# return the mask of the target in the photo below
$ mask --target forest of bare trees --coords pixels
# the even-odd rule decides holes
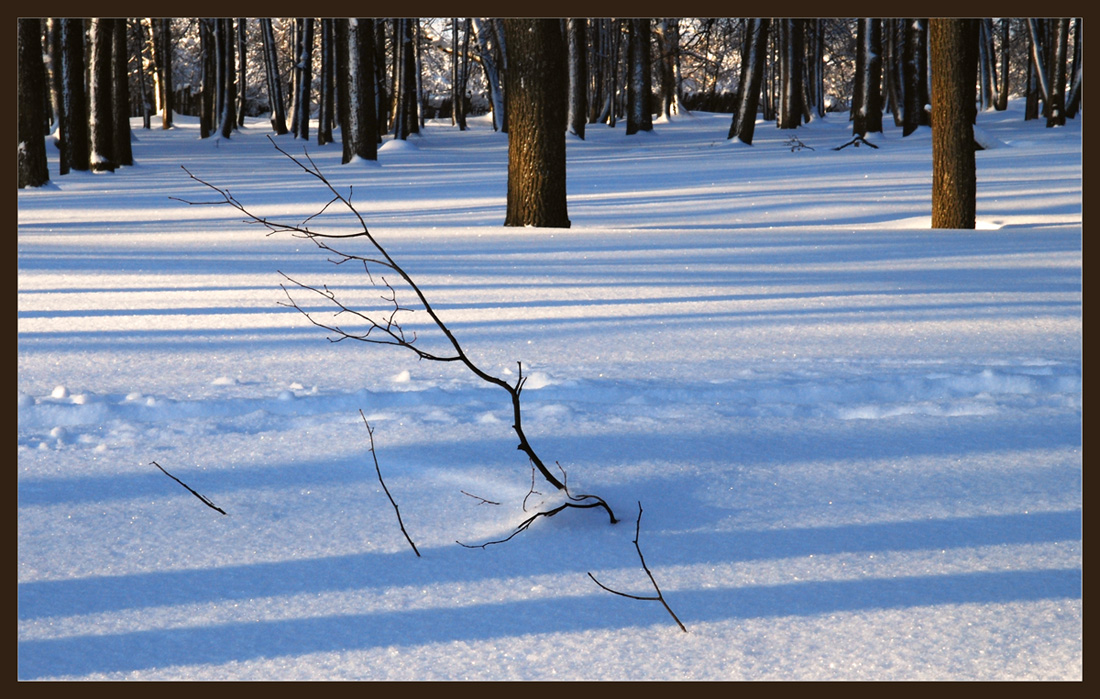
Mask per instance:
[[[19,186],[46,182],[44,148],[56,148],[59,176],[74,170],[109,170],[132,163],[129,119],[141,116],[143,128],[172,128],[175,114],[200,118],[202,137],[231,138],[247,117],[268,116],[273,132],[319,143],[342,142],[345,160],[375,158],[382,137],[409,138],[429,119],[444,119],[464,130],[467,115],[492,114],[493,129],[509,132],[511,110],[524,109],[511,102],[508,88],[517,55],[530,56],[526,33],[511,39],[503,19],[491,18],[143,18],[113,19],[48,18],[19,20]],[[655,129],[655,123],[695,110],[731,113],[729,136],[749,145],[758,122],[774,122],[777,128],[793,129],[829,112],[848,113],[855,137],[882,130],[882,119],[891,118],[907,134],[932,123],[929,19],[574,18],[554,20],[555,40],[538,44],[561,55],[543,62],[562,74],[542,77],[563,87],[537,92],[561,103],[560,130],[584,139],[585,129],[625,120],[627,134]],[[1082,24],[1080,19],[986,18],[974,22],[977,109],[1004,109],[1011,94],[1027,99],[1026,117],[1057,127],[1082,107]]]

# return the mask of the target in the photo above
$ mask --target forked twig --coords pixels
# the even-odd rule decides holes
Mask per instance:
[[[359,411],[367,430],[370,443],[370,452],[372,456],[379,481],[395,512],[401,531],[412,548],[417,557],[422,557],[415,544],[408,533],[404,525],[398,506],[384,482],[380,469],[373,438],[373,431],[361,409]]]
[[[283,285],[289,304],[315,325],[333,333],[336,342],[346,339],[403,347],[415,353],[419,359],[444,362],[459,362],[479,378],[506,391],[509,395],[513,411],[512,427],[519,441],[517,449],[524,452],[546,481],[560,491],[567,491],[565,484],[554,475],[531,446],[523,429],[520,397],[525,383],[521,364],[515,385],[486,372],[476,365],[435,310],[419,286],[390,255],[369,230],[362,215],[351,202],[351,192],[346,197],[325,176],[306,152],[301,160],[286,152],[269,136],[273,147],[328,190],[330,197],[321,210],[297,224],[276,221],[251,213],[230,191],[204,181],[183,168],[191,179],[217,193],[221,200],[196,202],[173,198],[191,205],[227,205],[241,213],[247,222],[263,226],[270,234],[285,233],[308,239],[328,254],[335,265],[350,261],[361,262],[372,284],[371,265],[396,273],[438,330],[445,336],[453,351],[442,355],[417,347],[415,333],[405,334],[397,314],[411,310],[398,302],[394,287],[383,278],[388,293],[381,297],[390,307],[380,319],[345,306],[327,287],[313,287],[284,276],[293,286],[317,294],[335,307],[337,316],[345,314],[367,324],[367,330],[348,331],[335,324],[322,322],[299,305]],[[322,233],[307,227],[334,205],[344,207],[358,221],[358,229],[350,233]],[[607,502],[595,495],[574,496],[568,507],[598,507],[604,509],[612,524],[618,521]],[[333,240],[346,241],[364,238],[374,250],[366,256],[336,250],[329,242]]]
[[[638,507],[638,516],[636,526],[636,535],[633,542],[636,548],[642,566],[650,580],[656,592],[656,596],[643,596],[626,593],[610,588],[599,581],[592,573],[588,571],[588,576],[601,588],[616,595],[643,601],[659,601],[677,623],[683,632],[687,633],[687,629],[670,607],[664,597],[652,573],[646,564],[639,544],[640,534],[640,524],[642,513],[642,507],[639,500]]]

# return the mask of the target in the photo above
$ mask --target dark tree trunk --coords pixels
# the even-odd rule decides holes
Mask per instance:
[[[333,111],[335,104],[334,94],[335,84],[335,74],[333,42],[333,18],[322,18],[320,28],[320,43],[321,73],[319,83],[320,93],[319,97],[317,142],[320,147],[333,141]],[[342,74],[341,81],[346,80],[347,76]]]
[[[882,133],[881,78],[882,68],[881,43],[882,45],[881,19],[859,19],[858,23],[857,36],[856,83],[852,109],[853,134],[863,136],[869,133]]]
[[[569,18],[566,22],[566,29],[568,53],[569,93],[567,112],[567,123],[569,132],[584,140],[588,109],[587,100],[588,79],[587,58],[587,18]]]
[[[67,174],[70,170],[87,171],[90,166],[90,153],[87,96],[85,85],[85,31],[83,19],[61,19],[62,62],[61,71],[63,106],[61,118],[60,161],[60,174]]]
[[[928,102],[927,67],[927,19],[906,19],[904,54],[904,97],[903,136],[911,135],[920,125],[929,125],[929,117],[925,109]]]
[[[1065,107],[1065,95],[1067,82],[1066,71],[1068,48],[1069,18],[1051,19],[1053,32],[1051,49],[1052,57],[1050,64],[1050,103],[1047,112],[1047,128],[1065,125],[1066,116]]]
[[[803,72],[802,64],[804,55],[803,28],[802,20],[794,19],[781,19],[779,22],[781,42],[780,81],[780,106],[778,111],[777,126],[781,129],[794,129],[801,125],[804,113],[802,82]]]
[[[91,144],[90,165],[93,172],[114,171],[118,165],[115,155],[113,142],[114,126],[112,100],[112,89],[113,73],[111,60],[113,43],[112,21],[104,18],[92,18],[89,23],[90,67],[88,100],[89,106],[89,131]]]
[[[1082,78],[1081,62],[1082,58],[1082,17],[1074,18],[1074,55],[1070,80],[1070,89],[1066,99],[1066,107],[1065,112],[1067,118],[1075,118],[1077,112],[1080,107],[1081,98]]]
[[[112,61],[113,83],[112,87],[113,107],[113,139],[118,165],[128,166],[133,165],[133,154],[131,140],[130,120],[129,55],[127,43],[127,20],[119,18],[111,20],[114,24],[113,32]]]
[[[460,41],[459,18],[452,18],[452,124],[458,127],[461,132],[467,129],[466,115],[468,108],[466,97],[466,91],[468,83],[468,51],[470,32],[470,21],[468,17],[462,21],[464,25]]]
[[[218,65],[219,84],[218,113],[218,136],[227,139],[231,138],[232,132],[236,126],[236,64],[234,56],[235,36],[232,19],[216,19],[216,43],[219,50]]]
[[[569,227],[566,199],[566,156],[565,125],[567,78],[564,49],[559,19],[506,19],[504,28],[510,53],[506,87],[510,107],[509,153],[506,226]]]
[[[472,25],[477,43],[482,68],[486,79],[491,105],[494,129],[498,131],[506,131],[504,95],[502,88],[502,68],[500,58],[500,51],[495,39],[495,34],[491,21],[480,18],[472,18]]]
[[[213,19],[199,19],[201,65],[200,106],[200,138],[206,139],[213,133],[218,103],[218,88],[219,84],[217,62],[219,54],[216,43],[215,23],[221,20]]]
[[[629,37],[627,65],[629,72],[627,83],[627,116],[626,135],[631,135],[641,131],[652,131],[652,83],[650,49],[652,32],[649,18],[637,18],[629,20]]]
[[[1010,65],[1009,52],[1010,18],[1002,18],[1000,21],[1000,77],[996,105],[997,111],[1003,111],[1007,109],[1009,93],[1009,69]]]
[[[675,18],[663,18],[657,21],[657,42],[660,54],[658,62],[659,72],[660,113],[666,120],[681,113],[682,108],[681,91],[679,25],[679,20]]]
[[[973,126],[976,114],[976,89],[979,31],[978,19],[931,19],[929,37],[932,66],[932,139],[933,159],[932,228],[971,229],[975,228],[976,188],[975,151],[973,135]]]
[[[286,118],[282,85],[278,64],[277,50],[275,44],[273,27],[271,18],[260,18],[262,42],[264,55],[265,73],[272,128],[277,135],[283,135],[287,133]]]
[[[236,63],[237,67],[236,72],[237,85],[236,90],[236,127],[245,127],[247,77],[246,32],[248,19],[241,17],[236,19]]]
[[[373,28],[366,19],[335,19],[334,24],[334,52],[340,128],[343,148],[342,163],[348,163],[354,159],[377,160],[377,126],[375,122],[373,50]]]
[[[754,133],[756,117],[764,74],[764,65],[767,53],[769,18],[748,18],[744,41],[742,45],[741,66],[737,107],[734,114],[728,138],[736,138],[747,145],[751,145]]]
[[[406,140],[410,134],[419,133],[419,125],[417,91],[417,70],[414,37],[413,30],[418,20],[410,18],[397,18],[395,22],[394,47],[394,63],[393,116],[392,131],[395,139]]]
[[[310,106],[312,87],[312,53],[314,41],[314,22],[312,18],[295,19],[298,38],[295,61],[295,73],[296,77],[295,86],[295,114],[293,118],[292,130],[296,138],[309,140],[309,124],[311,111]]]
[[[18,18],[17,65],[18,135],[17,179],[19,188],[40,186],[49,181],[45,140],[45,131],[41,106],[46,98],[45,74],[43,60],[41,19],[36,18]]]

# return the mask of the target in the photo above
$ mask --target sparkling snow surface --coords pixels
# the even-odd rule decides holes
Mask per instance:
[[[186,205],[172,199],[211,200],[179,167],[229,190],[258,215],[299,221],[322,208],[328,195],[271,147],[263,118],[229,140],[200,141],[195,121],[181,116],[171,131],[134,129],[135,165],[111,174],[74,173],[18,194],[18,678],[22,679],[874,679],[1080,679],[1082,675],[1082,138],[1080,121],[1050,130],[1013,107],[979,115],[977,231],[930,231],[931,141],[927,129],[905,138],[891,125],[868,146],[831,150],[851,138],[847,119],[837,113],[790,133],[761,122],[753,147],[726,142],[729,115],[686,115],[643,136],[591,125],[585,141],[569,137],[569,230],[504,228],[507,138],[476,118],[467,132],[431,122],[412,148],[382,147],[377,164],[340,164],[340,148],[278,139],[284,149],[308,152],[339,188],[350,188],[372,231],[416,280],[477,364],[513,382],[524,364],[524,429],[544,461],[564,467],[571,491],[600,494],[624,521],[614,526],[597,510],[567,511],[498,546],[462,548],[507,536],[539,500],[553,501],[515,447],[508,396],[455,365],[418,361],[409,351],[348,341],[335,343],[284,302],[280,273],[331,289],[350,305],[385,308],[363,271],[331,264],[306,241],[265,234],[225,207]],[[611,595],[588,578],[636,595],[654,594],[633,545],[639,501],[644,559],[688,634],[658,604]],[[360,408],[374,428],[380,467],[422,559],[405,542],[370,460]],[[425,347],[444,346],[416,311],[406,318]],[[151,465],[154,461],[229,514],[222,516]]]

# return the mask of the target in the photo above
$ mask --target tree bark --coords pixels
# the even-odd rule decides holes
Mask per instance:
[[[930,124],[924,107],[929,103],[927,79],[927,19],[906,19],[903,65],[904,93],[903,137],[916,131],[919,126]]]
[[[856,90],[853,96],[852,117],[854,135],[864,136],[868,133],[882,133],[881,77],[882,71],[881,46],[882,42],[881,19],[858,19],[857,35]]]
[[[49,179],[45,141],[44,122],[42,118],[41,106],[46,98],[46,88],[43,58],[41,22],[39,18],[18,18],[17,49],[18,148],[17,167],[18,188],[43,186]]]
[[[113,74],[111,57],[113,44],[111,20],[104,18],[91,18],[89,22],[90,67],[88,100],[89,108],[89,130],[91,146],[90,157],[90,166],[93,172],[115,171],[117,164],[113,141],[114,127],[112,101],[112,86]]]
[[[128,68],[129,56],[127,41],[127,20],[123,18],[113,19],[112,71],[113,134],[113,141],[118,164],[125,166],[133,165],[133,154],[131,142],[129,72]]]
[[[509,97],[510,121],[506,226],[569,227],[566,200],[566,142],[565,138],[566,80],[565,55],[559,19],[506,19],[505,34],[510,53],[506,90]]]
[[[275,44],[273,27],[271,18],[260,18],[261,32],[264,57],[265,71],[272,128],[277,135],[287,134],[286,117],[282,87],[278,64],[277,52]]]
[[[932,67],[932,139],[933,159],[932,228],[971,229],[975,228],[976,190],[976,175],[973,127],[976,111],[976,89],[979,30],[977,19],[931,19],[929,29],[929,38]]]
[[[587,121],[587,91],[588,87],[587,48],[587,18],[568,18],[566,22],[566,29],[568,53],[569,94],[567,110],[567,119],[568,131],[583,140],[585,136],[585,125]]]
[[[292,130],[296,138],[309,141],[310,104],[312,89],[312,54],[314,39],[314,23],[313,18],[301,18],[296,20],[298,38],[295,61],[296,89],[294,122]]]
[[[740,142],[751,145],[754,134],[756,117],[764,74],[764,67],[767,51],[768,18],[748,18],[744,41],[742,47],[741,66],[737,105],[728,135],[729,139],[737,138]]]
[[[650,55],[651,27],[649,18],[637,18],[629,20],[629,37],[627,65],[629,72],[627,83],[627,116],[626,135],[631,135],[641,131],[652,131],[652,84]]]
[[[356,158],[377,161],[377,129],[374,96],[374,66],[373,27],[368,24],[368,20],[358,19],[334,19],[334,42],[335,66],[339,96],[338,100],[343,151],[342,162],[347,164]]]

